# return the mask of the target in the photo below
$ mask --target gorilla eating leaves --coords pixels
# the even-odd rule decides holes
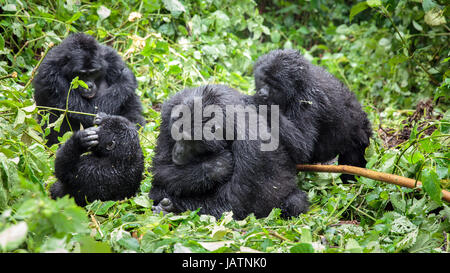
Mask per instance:
[[[145,126],[145,121],[142,115],[142,107],[138,97],[135,92],[137,85],[136,79],[132,72],[113,48],[100,44],[91,36],[81,33],[76,33],[67,37],[61,44],[50,50],[38,69],[37,74],[33,82],[35,92],[34,96],[37,106],[42,106],[65,109],[67,105],[68,110],[95,114],[101,112],[112,115],[119,115],[125,117],[132,122],[141,126]],[[93,116],[72,113],[68,113],[61,126],[59,133],[52,129],[47,137],[47,146],[58,143],[57,137],[71,130],[76,131],[80,129],[80,124],[85,128],[92,127]],[[80,87],[69,92],[71,81],[76,77],[85,82],[88,88]],[[49,124],[55,122],[63,112],[50,110]],[[43,130],[48,126],[44,125]]]
[[[177,122],[181,116],[179,112],[173,110],[178,105],[183,105],[193,110],[195,99],[201,97],[203,111],[208,105],[217,105],[223,112],[223,119],[229,113],[225,111],[227,105],[245,105],[244,95],[233,89],[222,85],[209,85],[196,88],[186,89],[176,94],[162,105],[162,121],[152,164],[153,181],[149,196],[155,202],[155,211],[174,212],[179,212],[201,208],[200,213],[209,214],[219,218],[224,211],[232,211],[235,219],[243,219],[252,212],[257,217],[266,217],[273,208],[280,208],[284,217],[295,216],[308,210],[308,203],[306,194],[297,188],[296,169],[294,164],[282,145],[273,151],[261,151],[261,141],[247,138],[238,141],[234,135],[234,140],[218,139],[209,140],[205,138],[189,140],[185,139],[176,140],[172,138],[171,130],[178,130]],[[200,121],[203,128],[207,125],[210,119],[205,114]],[[220,128],[216,127],[211,130],[222,130],[225,136],[227,128]]]
[[[100,112],[92,122],[99,127],[92,127],[75,132],[71,138],[58,149],[55,161],[55,175],[58,180],[50,188],[51,197],[55,199],[68,194],[73,197],[78,205],[83,206],[97,199],[104,201],[109,200],[120,200],[135,195],[139,187],[144,167],[144,161],[137,131],[134,124],[120,116],[110,116]]]
[[[288,120],[282,128],[286,129],[280,133],[281,142],[293,149],[289,149],[290,154],[296,163],[315,163],[329,161],[339,155],[338,164],[365,167],[366,161],[364,157],[365,149],[369,144],[369,139],[371,135],[371,125],[366,114],[362,109],[354,94],[341,82],[322,68],[312,64],[303,57],[297,50],[274,50],[260,57],[255,64],[254,71],[256,93],[253,97],[254,104],[268,104],[279,105],[281,111]],[[350,175],[342,175],[341,178],[344,182],[354,177]],[[295,144],[303,144],[303,147],[295,148]]]

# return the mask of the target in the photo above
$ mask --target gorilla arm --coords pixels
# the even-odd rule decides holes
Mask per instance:
[[[183,165],[177,165],[172,162],[171,157],[166,156],[165,160],[156,160],[153,162],[160,162],[153,166],[154,182],[156,185],[160,184],[164,184],[167,192],[172,195],[179,197],[180,196],[191,196],[200,195],[214,189],[220,185],[228,182],[233,172],[233,162],[232,153],[227,150],[223,150],[223,151],[211,157],[204,158],[200,162],[196,163],[195,162]]]
[[[73,136],[63,145],[59,148],[56,155],[55,164],[55,176],[63,183],[70,181],[77,181],[76,178],[79,172],[79,168],[78,164],[80,160],[81,155],[86,152],[89,148],[94,146],[98,144],[98,137],[97,133],[99,129],[98,127],[92,127],[85,130],[75,132]]]
[[[301,164],[302,163],[308,163],[310,159],[311,155],[318,132],[315,127],[311,126],[307,126],[308,122],[307,120],[304,121],[305,127],[298,128],[295,124],[288,119],[282,114],[280,114],[279,117],[280,124],[279,129],[281,141],[284,146],[295,163]]]

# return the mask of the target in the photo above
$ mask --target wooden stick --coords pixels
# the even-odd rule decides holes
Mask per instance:
[[[296,165],[297,170],[307,172],[323,172],[338,173],[342,173],[361,176],[366,177],[371,179],[401,186],[411,188],[416,188],[421,189],[417,186],[419,186],[423,183],[417,180],[404,177],[392,174],[384,173],[358,167],[346,165]],[[450,192],[442,189],[442,197],[445,201],[450,202]]]

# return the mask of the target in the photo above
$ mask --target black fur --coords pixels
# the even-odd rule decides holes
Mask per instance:
[[[67,194],[74,197],[77,204],[81,206],[86,205],[86,201],[91,202],[97,199],[102,200],[118,200],[133,196],[138,191],[144,167],[143,156],[139,141],[138,133],[133,123],[125,118],[118,116],[111,116],[101,113],[95,118],[94,123],[99,127],[93,127],[75,132],[73,136],[57,150],[55,162],[55,175],[58,181],[52,185],[50,190],[52,198],[62,197]]]
[[[274,50],[260,57],[255,64],[254,69],[255,85],[257,91],[253,98],[255,104],[272,104],[280,106],[280,110],[291,123],[288,122],[281,126],[281,140],[289,149],[290,154],[296,163],[315,163],[329,161],[339,155],[338,164],[365,167],[366,161],[364,157],[365,149],[369,145],[372,132],[370,122],[354,94],[343,84],[324,69],[309,62],[296,50]],[[340,177],[344,182],[353,177],[349,175],[344,175]]]
[[[206,147],[209,152],[203,153],[190,162],[183,165],[178,165],[173,162],[173,150],[176,143],[172,138],[170,132],[172,110],[175,105],[182,104],[187,105],[192,108],[194,96],[202,97],[202,108],[212,104],[219,105],[224,110],[226,105],[242,105],[246,102],[242,94],[231,88],[221,85],[209,85],[196,88],[186,89],[176,94],[163,104],[161,125],[154,156],[152,162],[153,183],[149,196],[157,204],[156,211],[164,210],[179,212],[201,208],[200,213],[209,214],[219,217],[226,211],[232,211],[235,219],[242,219],[252,212],[257,217],[266,217],[274,207],[281,208],[283,217],[296,216],[307,211],[308,205],[306,194],[297,188],[295,165],[282,146],[271,152],[261,152],[260,140],[193,140],[189,141]]]
[[[132,122],[144,126],[146,122],[142,116],[142,107],[138,97],[135,92],[137,85],[136,79],[132,72],[113,48],[99,44],[93,37],[82,33],[77,33],[69,36],[59,45],[49,51],[39,68],[33,83],[35,91],[34,97],[37,105],[65,109],[69,88],[72,80],[77,76],[88,84],[89,90],[80,87],[70,92],[68,103],[68,110],[80,112],[95,113],[103,112],[107,114],[124,116]],[[63,122],[59,133],[53,130],[48,136],[47,146],[58,143],[57,137],[62,135],[71,129],[75,131],[80,129],[80,122],[84,128],[92,127],[93,116],[69,113]],[[54,122],[63,113],[59,111],[50,111],[50,123]],[[43,130],[48,126],[44,125]]]

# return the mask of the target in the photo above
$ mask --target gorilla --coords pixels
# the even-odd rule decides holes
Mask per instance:
[[[364,156],[366,147],[370,144],[369,139],[372,135],[371,124],[356,97],[346,86],[324,69],[309,62],[297,50],[275,50],[258,58],[254,66],[254,74],[256,93],[253,97],[253,104],[279,105],[281,111],[288,120],[281,128],[286,128],[281,134],[281,142],[293,149],[289,149],[290,154],[296,163],[316,163],[329,161],[339,155],[338,163],[342,165],[351,165],[365,168],[366,162]],[[342,181],[346,182],[354,177],[350,175],[341,175]],[[303,143],[303,147],[295,148],[296,143]]]
[[[200,213],[212,215],[219,218],[224,211],[232,211],[235,219],[242,219],[252,213],[257,217],[266,217],[273,208],[280,208],[284,217],[296,216],[307,211],[309,205],[306,194],[297,188],[296,171],[295,165],[282,145],[273,151],[261,151],[261,140],[248,138],[250,129],[245,131],[246,137],[242,140],[236,138],[238,124],[234,123],[232,137],[208,139],[205,134],[200,138],[195,139],[195,126],[187,129],[177,123],[187,114],[195,124],[195,100],[201,98],[201,111],[205,113],[208,106],[217,106],[219,111],[209,116],[204,113],[200,118],[200,126],[205,132],[205,128],[227,135],[228,125],[224,127],[218,122],[211,126],[211,119],[226,120],[229,113],[226,108],[230,105],[244,106],[246,103],[243,95],[232,88],[222,85],[208,85],[195,88],[189,88],[177,93],[162,105],[162,120],[152,163],[153,181],[149,196],[154,202],[155,212],[179,212],[201,208]],[[181,128],[186,137],[182,139],[173,139],[173,131],[178,132]],[[192,111],[188,112],[180,112],[175,109],[180,105]],[[231,116],[234,121],[236,116]]]
[[[82,206],[97,199],[104,201],[109,200],[120,200],[135,195],[140,185],[144,168],[144,160],[137,131],[134,124],[124,117],[108,115],[100,112],[94,119],[93,124],[98,126],[77,131],[57,150],[55,161],[55,175],[58,180],[50,188],[51,197],[55,199],[68,194],[73,197],[78,205]]]
[[[100,44],[91,36],[81,33],[76,33],[70,35],[59,45],[50,50],[38,69],[33,85],[35,90],[34,97],[37,106],[41,106],[66,109],[73,111],[95,114],[101,112],[112,115],[121,115],[140,127],[145,125],[145,121],[142,115],[142,106],[138,97],[135,92],[137,82],[134,75],[114,49]],[[52,129],[47,137],[47,145],[50,146],[60,141],[56,138],[71,130],[76,131],[80,129],[80,124],[85,128],[92,127],[93,116],[82,114],[68,113],[61,125],[59,133]],[[69,92],[71,81],[76,77],[85,82],[88,88],[80,87]],[[62,113],[55,110],[45,110],[50,112],[49,123],[55,122]],[[39,116],[39,122],[43,119]],[[43,129],[48,126],[44,124]]]

